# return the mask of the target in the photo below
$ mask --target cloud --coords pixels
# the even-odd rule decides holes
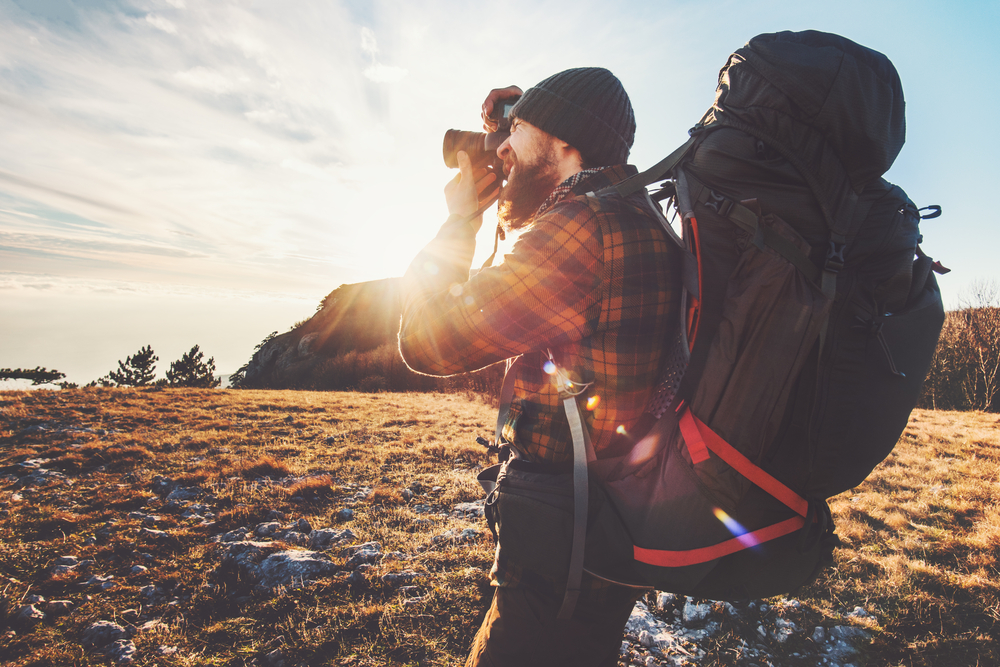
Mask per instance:
[[[364,69],[363,74],[370,80],[377,83],[394,83],[403,79],[409,73],[406,69],[398,67],[384,65],[379,63],[376,63]]]
[[[220,72],[201,66],[174,73],[173,79],[184,85],[192,88],[209,92],[219,95],[229,93],[237,87],[237,80]],[[249,78],[244,76],[240,81],[244,83],[249,82]]]
[[[375,83],[394,83],[403,79],[409,72],[405,69],[400,67],[385,65],[377,61],[376,57],[379,51],[374,31],[364,26],[361,30],[361,50],[370,56],[372,64],[363,70],[364,76]]]
[[[178,34],[177,26],[169,20],[163,17],[150,14],[145,15],[146,22],[158,29],[169,34]]]

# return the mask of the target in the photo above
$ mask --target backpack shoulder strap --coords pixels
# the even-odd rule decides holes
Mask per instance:
[[[653,183],[666,179],[697,141],[697,135],[692,135],[687,141],[658,163],[646,170],[621,181],[617,184],[603,189],[595,193],[599,196],[616,193],[623,197],[626,197]]]

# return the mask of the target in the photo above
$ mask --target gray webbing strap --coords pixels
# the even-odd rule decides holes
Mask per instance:
[[[586,432],[575,396],[568,396],[563,399],[563,405],[569,424],[573,442],[573,471],[574,515],[572,548],[565,595],[557,619],[567,619],[571,617],[580,594],[583,570],[584,550],[587,525],[589,487],[587,459]]]

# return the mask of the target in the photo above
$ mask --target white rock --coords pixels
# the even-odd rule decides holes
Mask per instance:
[[[326,555],[317,552],[302,550],[276,552],[268,556],[254,569],[253,573],[257,580],[257,585],[268,590],[280,587],[297,587],[318,577],[329,575],[340,570]]]
[[[268,522],[257,525],[254,532],[259,537],[266,537],[271,536],[281,528],[280,523],[276,521]]]
[[[816,626],[811,636],[812,640],[817,643],[821,643],[825,641],[826,635],[824,628],[821,626]]]
[[[33,605],[30,604],[21,606],[14,615],[11,624],[18,627],[27,628],[33,627],[44,621],[45,614]]]
[[[129,663],[133,661],[137,652],[136,646],[131,640],[120,639],[113,642],[105,649],[104,653],[114,660],[119,663]]]
[[[656,605],[659,610],[664,610],[676,601],[676,595],[665,592],[658,593]]]
[[[711,611],[711,605],[707,603],[695,604],[691,598],[687,598],[682,613],[682,621],[688,626],[703,622],[707,618]]]
[[[68,600],[51,600],[46,605],[46,612],[53,614],[62,614],[67,613],[72,610],[74,603]]]
[[[665,650],[676,643],[676,638],[667,625],[651,614],[645,604],[641,601],[636,603],[630,616],[625,629],[626,633],[632,636],[639,637],[643,632],[647,632],[650,636],[654,645],[661,651]]]
[[[349,529],[340,530],[330,529],[318,529],[312,531],[309,535],[309,547],[312,549],[328,549],[333,546],[353,541],[357,539],[354,533]]]
[[[121,626],[115,623],[108,621],[99,621],[90,625],[83,631],[82,638],[82,642],[84,646],[100,649],[119,639],[123,639],[126,635],[125,629]]]

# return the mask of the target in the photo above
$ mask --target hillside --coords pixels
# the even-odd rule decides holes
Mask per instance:
[[[289,331],[266,340],[255,352],[243,371],[242,386],[246,388],[296,388],[311,387],[321,380],[323,362],[351,352],[363,353],[387,345],[394,345],[399,327],[400,311],[398,277],[361,283],[342,285],[325,297],[312,317],[294,327]]]
[[[474,472],[489,461],[474,437],[489,434],[495,409],[459,395],[98,388],[62,391],[0,392],[0,653],[10,665],[88,665],[130,660],[141,665],[460,665],[490,593],[487,576],[494,544],[483,522]],[[1000,665],[1000,509],[1000,438],[996,414],[916,411],[896,451],[863,485],[832,502],[842,540],[835,567],[814,584],[786,598],[724,606],[651,592],[630,622],[621,665]]]

